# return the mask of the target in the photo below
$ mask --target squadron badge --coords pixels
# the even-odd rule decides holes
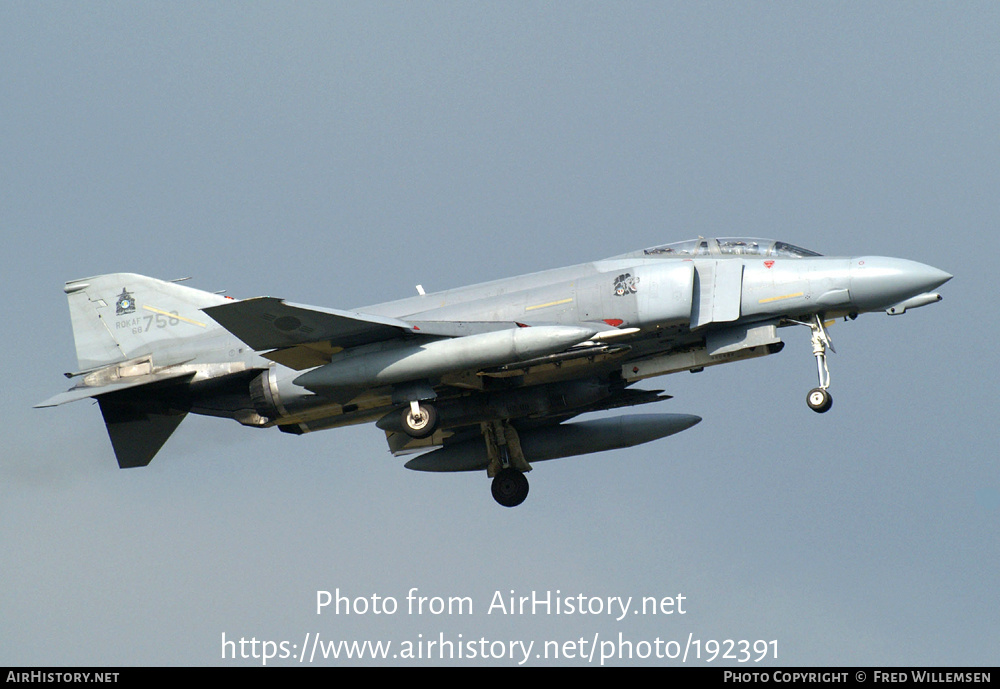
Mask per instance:
[[[133,295],[123,288],[122,293],[118,297],[116,304],[116,315],[119,316],[130,314],[135,312],[135,305]]]
[[[624,296],[630,294],[635,294],[637,291],[637,285],[639,281],[639,277],[633,277],[630,273],[626,273],[615,278],[614,285],[614,294],[617,296]]]

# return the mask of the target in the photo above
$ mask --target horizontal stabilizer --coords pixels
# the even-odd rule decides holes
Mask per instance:
[[[93,386],[87,385],[78,385],[65,392],[56,395],[34,406],[36,408],[51,407],[83,399],[96,397],[141,386],[170,381],[180,382],[184,379],[194,378],[195,372],[190,370],[176,370],[174,371],[166,371],[118,379],[114,382],[102,385]]]
[[[292,304],[274,297],[259,297],[222,304],[203,309],[205,313],[256,351],[279,349],[321,342],[332,348],[347,348],[392,339],[404,334],[416,334],[410,324],[397,319],[339,310]]]
[[[155,455],[186,416],[186,412],[168,409],[146,410],[132,403],[105,396],[98,399],[107,428],[120,468],[129,468],[147,466]]]

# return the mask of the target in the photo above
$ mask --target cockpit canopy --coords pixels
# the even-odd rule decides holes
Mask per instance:
[[[750,238],[698,238],[645,249],[642,254],[648,257],[699,257],[722,256],[752,256],[794,258],[815,257],[821,254],[783,242],[768,239]]]

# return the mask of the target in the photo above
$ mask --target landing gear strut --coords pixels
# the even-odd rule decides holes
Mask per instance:
[[[813,333],[811,338],[814,355],[817,361],[819,386],[811,390],[807,396],[807,404],[814,412],[823,413],[831,408],[833,400],[828,390],[830,383],[830,375],[826,355],[827,349],[835,352],[828,332],[821,316],[817,314],[813,317],[813,321],[807,324]]]
[[[494,421],[482,424],[482,430],[487,449],[487,454],[490,460],[487,469],[487,475],[493,478],[491,490],[494,498],[501,506],[514,507],[521,504],[527,497],[529,490],[529,484],[524,472],[531,471],[531,467],[525,459],[517,430],[506,421]]]

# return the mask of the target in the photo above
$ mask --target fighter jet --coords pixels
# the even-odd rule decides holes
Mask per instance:
[[[582,414],[653,403],[670,398],[662,391],[632,387],[642,379],[771,355],[782,350],[781,329],[795,326],[809,328],[819,383],[806,394],[809,407],[820,414],[831,409],[828,325],[837,319],[853,320],[861,313],[884,311],[892,316],[942,299],[935,289],[953,277],[944,271],[909,260],[876,256],[830,257],[780,241],[750,238],[701,238],[644,249],[597,261],[434,293],[419,288],[411,298],[348,310],[301,305],[268,296],[239,300],[136,274],[110,274],[66,282],[79,370],[65,375],[79,380],[73,388],[36,406],[47,407],[87,398],[98,400],[120,468],[146,466],[189,412],[233,419],[244,425],[299,434],[373,421],[384,432],[393,455],[419,454],[404,465],[418,471],[486,471],[495,501],[510,508],[525,501],[532,462],[634,446],[678,433],[702,420],[687,414],[637,414],[569,422]]]

